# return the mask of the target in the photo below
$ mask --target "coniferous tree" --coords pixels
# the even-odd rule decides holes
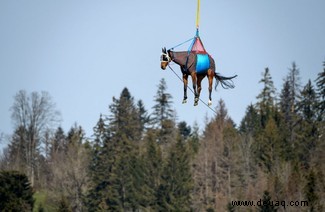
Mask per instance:
[[[137,157],[139,150],[139,142],[141,138],[141,128],[139,111],[134,104],[134,100],[127,88],[124,88],[121,93],[119,99],[113,98],[113,102],[109,107],[111,113],[108,120],[108,126],[105,135],[104,143],[100,153],[99,163],[100,177],[94,184],[93,196],[99,198],[97,210],[137,210],[140,206],[140,202],[142,198],[140,186],[142,181],[141,176],[141,170],[142,162]]]
[[[325,131],[325,123],[324,125],[325,119],[325,62],[324,60],[323,67],[323,71],[319,73],[317,79],[315,80],[316,84],[316,89],[318,101],[318,116],[319,126],[320,136],[323,137],[324,137]]]
[[[290,83],[288,79],[288,78],[284,81],[280,96],[280,100],[279,105],[281,116],[282,116],[280,124],[280,132],[282,143],[282,149],[281,154],[283,159],[287,161],[288,160],[292,160],[293,158],[293,133],[294,121],[296,116],[294,112],[292,112],[292,105],[293,101],[292,99]]]
[[[139,117],[140,125],[140,131],[142,135],[148,127],[148,126],[150,123],[150,115],[149,117],[148,112],[145,108],[144,104],[142,100],[139,100],[137,103],[137,108]]]
[[[161,78],[158,88],[157,92],[154,98],[155,104],[153,107],[152,119],[153,123],[159,132],[159,142],[162,144],[166,144],[173,139],[174,135],[175,122],[174,121],[174,111],[172,108],[172,96],[167,91],[167,85],[165,80]]]
[[[318,131],[317,120],[317,113],[314,112],[317,111],[317,107],[318,103],[317,102],[316,93],[312,85],[310,79],[301,92],[300,96],[300,100],[297,104],[297,113],[299,114],[300,118],[298,131],[299,139],[297,138],[295,143],[297,147],[295,151],[297,156],[299,160],[305,167],[309,166],[310,159],[310,155],[312,154],[315,149],[317,140],[319,135]]]
[[[262,131],[259,132],[253,144],[253,151],[256,157],[257,163],[266,168],[267,171],[271,171],[272,166],[273,156],[271,151],[277,142],[277,138],[273,137],[278,133],[276,124],[274,118],[276,112],[275,101],[275,90],[274,86],[273,81],[268,68],[266,68],[260,83],[263,83],[263,88],[261,92],[257,97],[257,105],[261,122]]]
[[[248,135],[255,137],[261,128],[260,119],[258,112],[252,104],[251,104],[247,107],[246,112],[244,118],[243,118],[239,127],[240,132],[245,134]]]
[[[293,66],[289,69],[289,73],[287,77],[288,83],[289,81],[289,85],[290,91],[289,89],[290,95],[290,109],[292,113],[295,113],[296,111],[297,102],[299,101],[299,97],[301,84],[300,79],[300,72],[295,62],[293,62],[292,65]]]
[[[319,211],[317,209],[317,203],[319,198],[318,197],[316,193],[316,176],[313,170],[310,170],[307,176],[306,177],[307,182],[304,189],[304,193],[307,201],[308,201],[308,207],[309,207],[311,212],[315,211]]]
[[[179,135],[177,143],[175,143],[169,153],[162,175],[162,181],[158,193],[158,207],[160,211],[190,211],[191,196],[191,192],[193,187],[193,184],[190,166],[190,156],[186,147],[183,141]]]
[[[27,176],[16,171],[1,171],[0,174],[0,211],[32,211],[34,206],[33,190],[29,181],[28,180]]]
[[[27,130],[22,126],[15,130],[15,131],[8,146],[9,156],[9,164],[12,169],[17,170],[23,173],[26,173],[27,171],[28,164],[26,163],[27,157],[26,153],[28,147],[26,142],[27,136]]]
[[[58,127],[55,133],[53,138],[49,149],[50,149],[49,159],[52,160],[60,154],[60,153],[68,151],[67,150],[67,143],[66,136],[63,129],[60,127]]]
[[[158,210],[158,204],[157,206],[158,197],[158,193],[161,182],[162,181],[161,176],[163,172],[164,163],[160,146],[157,142],[157,135],[154,130],[149,130],[145,138],[145,152],[143,153],[144,169],[144,175],[145,173],[144,180],[145,188],[144,193],[147,197],[146,204],[146,208],[150,210]]]
[[[100,208],[102,199],[102,189],[105,189],[100,185],[102,185],[102,181],[106,176],[106,171],[105,165],[103,165],[102,157],[104,152],[103,150],[108,138],[107,125],[104,120],[102,114],[101,114],[99,119],[96,125],[93,129],[95,138],[91,150],[90,157],[89,174],[91,182],[91,187],[88,191],[87,197],[85,202],[89,211],[95,211]]]
[[[257,103],[261,121],[261,127],[265,127],[268,120],[273,114],[275,102],[275,89],[272,78],[270,72],[268,68],[266,68],[262,78],[259,82],[259,83],[263,83],[263,88],[261,92],[257,97],[258,102]]]

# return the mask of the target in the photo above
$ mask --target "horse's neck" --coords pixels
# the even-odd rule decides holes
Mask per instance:
[[[171,57],[173,61],[177,64],[181,66],[185,66],[187,62],[189,54],[187,51],[183,51],[179,52],[171,52]]]

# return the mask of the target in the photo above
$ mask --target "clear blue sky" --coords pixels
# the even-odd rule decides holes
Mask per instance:
[[[53,1],[33,0],[26,1],[12,0],[0,0],[0,133],[10,134],[13,130],[9,109],[13,103],[13,96],[21,89],[28,91],[48,91],[62,114],[62,125],[66,132],[76,122],[84,128],[90,137],[101,112],[108,115],[108,105],[112,103],[112,96],[118,97],[123,88],[127,87],[136,100],[142,99],[150,113],[154,98],[160,78],[165,78],[168,86],[168,91],[173,96],[174,104],[178,117],[178,121],[184,120],[191,125],[197,120],[202,130],[205,116],[210,118],[215,115],[201,102],[198,107],[193,107],[193,95],[189,92],[189,101],[186,105],[181,104],[183,93],[182,84],[170,70],[161,71],[159,59],[162,47],[171,47],[194,36],[195,30],[196,0],[168,0],[160,1],[140,0],[136,1],[126,0],[94,0],[90,1],[72,0],[57,0]],[[294,60],[300,70],[302,84],[306,83],[309,78],[313,80],[322,69],[322,63],[325,59],[325,0],[245,0],[217,0],[213,1],[201,0],[200,35],[206,49],[215,59],[218,72],[224,75],[238,74],[238,78],[234,80],[236,88],[232,90],[224,90],[220,87],[217,92],[213,91],[213,106],[215,107],[220,98],[224,99],[230,115],[238,125],[244,115],[247,105],[255,102],[255,98],[261,90],[262,85],[258,83],[265,68],[269,66],[276,88],[280,91],[283,80]],[[207,79],[203,82],[202,99],[207,101]],[[178,50],[188,49],[187,45]]]

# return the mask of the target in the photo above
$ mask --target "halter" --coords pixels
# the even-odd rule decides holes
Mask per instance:
[[[161,56],[161,62],[171,62],[172,60],[168,53],[162,53]],[[167,61],[163,60],[163,56],[165,56],[167,59]]]

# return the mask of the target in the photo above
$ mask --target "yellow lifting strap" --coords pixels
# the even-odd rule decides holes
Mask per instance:
[[[197,3],[197,7],[196,22],[196,29],[198,30],[199,29],[199,25],[200,13],[200,0],[198,0]]]

